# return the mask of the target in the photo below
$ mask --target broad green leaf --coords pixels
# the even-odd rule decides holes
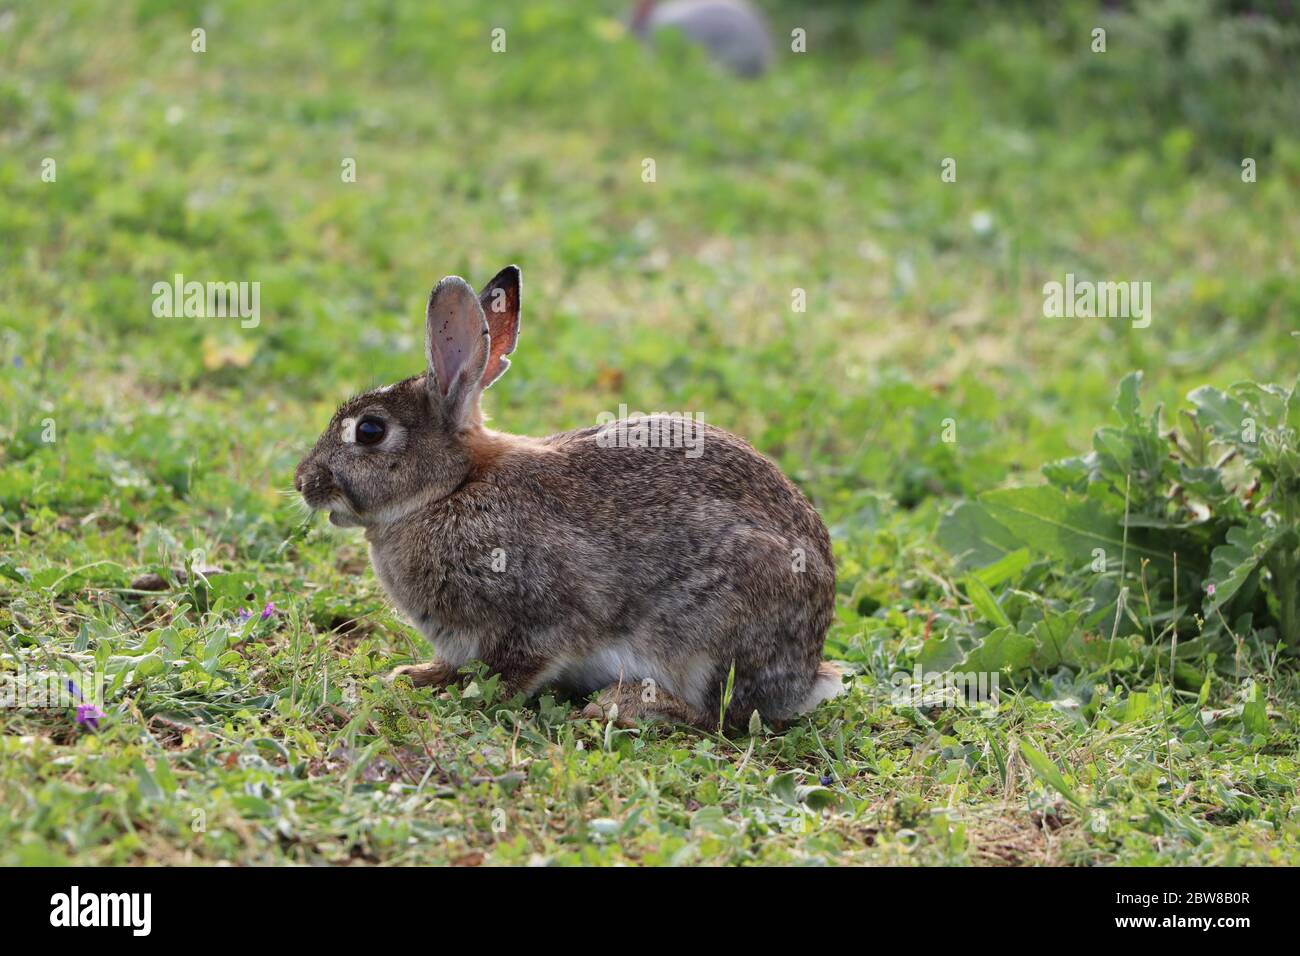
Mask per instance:
[[[971,576],[977,579],[990,589],[1011,580],[1018,578],[1028,566],[1031,560],[1031,556],[1028,548],[1021,548],[1004,556],[991,564],[974,571]]]
[[[953,667],[955,671],[993,674],[998,673],[1014,673],[1028,668],[1038,645],[1032,637],[1020,634],[1009,624],[994,630],[980,640],[959,665]]]
[[[925,641],[915,660],[925,673],[941,672],[949,670],[963,658],[964,652],[954,634],[945,634],[941,636],[933,636]]]
[[[1247,525],[1230,528],[1226,536],[1226,543],[1213,549],[1212,559],[1207,586],[1213,586],[1213,591],[1208,606],[1210,610],[1221,608],[1229,602],[1251,575],[1265,559],[1279,539],[1279,528],[1269,528],[1262,520],[1254,518]]]
[[[1253,417],[1246,407],[1230,396],[1216,388],[1205,386],[1191,392],[1187,397],[1196,407],[1196,419],[1218,439],[1236,445],[1249,457],[1254,457],[1258,444],[1241,441],[1246,420]]]
[[[0,558],[0,575],[21,584],[26,582],[26,578],[23,571],[13,564],[9,558]]]
[[[976,577],[970,576],[965,579],[963,583],[968,597],[975,608],[986,622],[996,627],[1009,627],[1011,622],[988,587]]]
[[[134,679],[142,680],[159,675],[164,672],[166,666],[160,655],[152,654],[140,659],[135,668]]]
[[[937,533],[937,541],[950,553],[958,558],[958,567],[963,570],[986,566],[998,561],[1008,554],[1021,548],[1022,544],[1010,530],[999,522],[978,502],[962,501],[942,517]]]
[[[823,809],[836,803],[838,796],[833,790],[817,785],[802,785],[796,788],[796,797],[800,802],[813,809]]]
[[[205,645],[203,659],[203,670],[211,675],[216,669],[221,656],[226,649],[230,635],[224,626],[218,626],[212,630]]]
[[[1269,723],[1267,715],[1265,694],[1261,692],[1257,685],[1253,685],[1242,708],[1241,719],[1243,727],[1248,733],[1255,734],[1268,735]]]
[[[1050,483],[1064,490],[1083,493],[1089,481],[1094,479],[1098,470],[1097,456],[1094,452],[1083,456],[1078,456],[1064,459],[1044,465],[1041,470],[1043,474]]]
[[[1064,664],[1073,667],[1102,664],[1106,658],[1106,642],[1094,638],[1089,640],[1082,621],[1083,612],[1075,609],[1059,612],[1045,609],[1043,619],[1034,623],[1029,632],[1035,646],[1032,666],[1042,670],[1048,670]]]
[[[1041,554],[1074,564],[1076,568],[1092,561],[1094,549],[1105,549],[1108,560],[1118,558],[1124,549],[1124,537],[1120,519],[1105,513],[1095,501],[1072,498],[1050,485],[1005,489],[985,493],[979,500],[991,516],[1014,534],[1018,542]],[[1146,557],[1164,566],[1172,564],[1169,555],[1129,540],[1127,549],[1132,557]]]
[[[789,805],[797,805],[799,801],[797,793],[798,781],[798,775],[793,772],[787,772],[778,775],[769,783],[769,791],[780,801]]]
[[[1134,371],[1125,376],[1119,387],[1118,394],[1114,409],[1126,425],[1136,426],[1141,424],[1140,415],[1140,397],[1139,392],[1143,374],[1139,371]]]
[[[1128,694],[1114,712],[1117,719],[1122,723],[1132,723],[1142,720],[1152,712],[1153,707],[1150,694],[1144,691],[1135,691]]]

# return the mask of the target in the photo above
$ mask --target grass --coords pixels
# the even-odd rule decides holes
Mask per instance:
[[[106,715],[92,733],[67,710],[0,709],[0,863],[392,863],[1264,864],[1298,862],[1297,674],[1266,631],[1245,631],[1190,690],[1139,655],[1120,653],[1098,670],[1006,674],[996,708],[891,704],[891,675],[908,671],[948,620],[980,616],[935,531],[954,502],[1009,483],[1037,482],[1041,464],[1085,449],[1127,371],[1143,369],[1147,400],[1175,404],[1195,386],[1294,376],[1300,127],[1272,95],[1233,100],[1204,72],[1142,74],[1152,22],[1071,4],[1045,22],[1020,10],[943,25],[894,4],[773,10],[778,38],[805,24],[810,53],[784,56],[762,82],[731,81],[674,43],[650,57],[622,33],[616,5],[509,4],[494,17],[474,3],[132,3],[8,4],[0,14],[0,244],[0,666],[107,671]],[[387,605],[357,533],[305,524],[289,492],[293,466],[346,394],[419,371],[423,300],[438,277],[457,272],[479,285],[510,261],[524,269],[523,330],[512,370],[486,397],[496,427],[536,435],[590,424],[606,409],[690,409],[754,442],[806,490],[833,530],[842,598],[826,651],[857,674],[851,691],[785,731],[728,738],[649,723],[628,731],[574,718],[572,701],[503,701],[487,673],[447,699],[379,679],[390,667],[431,653]],[[1042,285],[1066,275],[1153,282],[1153,323],[1042,318]],[[150,288],[179,272],[189,279],[261,282],[261,322],[154,317]],[[1195,20],[1193,49],[1218,51],[1221,21]],[[1052,596],[1052,567],[1012,589]],[[225,571],[181,584],[172,569],[197,564]],[[174,581],[160,593],[130,587],[146,571]],[[1110,25],[1110,51],[1089,53],[1090,28]],[[1258,159],[1258,181],[1242,182],[1242,156]],[[507,52],[490,52],[495,25],[507,27]],[[206,53],[191,52],[194,27],[206,29]],[[956,159],[957,182],[941,181],[943,159]]]

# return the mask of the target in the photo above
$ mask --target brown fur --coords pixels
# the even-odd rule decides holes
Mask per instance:
[[[818,667],[834,604],[834,568],[828,533],[815,510],[775,466],[737,436],[701,423],[701,455],[691,458],[682,447],[605,447],[600,425],[538,439],[511,436],[483,428],[477,402],[489,363],[502,360],[518,332],[518,312],[490,324],[483,313],[492,289],[505,282],[508,300],[519,306],[518,271],[504,270],[485,290],[477,308],[462,280],[449,277],[436,288],[429,302],[429,368],[425,374],[346,402],[297,471],[296,483],[310,506],[330,509],[332,523],[364,526],[376,575],[392,599],[439,651],[434,663],[406,672],[415,680],[440,684],[469,659],[479,659],[502,675],[507,691],[532,694],[547,686],[583,695],[603,688],[624,717],[658,715],[704,726],[715,725],[730,670],[736,670],[727,723],[743,727],[753,709],[774,724],[800,711],[834,680]],[[386,424],[384,441],[370,448],[347,440],[347,424],[369,416]],[[641,691],[649,685],[662,705],[646,706]],[[512,339],[499,347],[489,330]]]
[[[704,714],[686,702],[663,690],[659,690],[650,698],[638,683],[617,683],[606,688],[580,712],[583,718],[601,720],[614,720],[616,726],[626,728],[635,726],[638,719],[654,720],[659,719],[671,722],[701,726],[708,726],[708,715]]]

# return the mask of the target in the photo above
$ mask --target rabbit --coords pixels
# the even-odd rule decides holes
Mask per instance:
[[[449,275],[435,286],[426,305],[426,371],[345,401],[295,473],[295,487],[311,510],[328,510],[331,525],[363,528],[375,574],[392,601],[437,650],[434,661],[394,670],[417,686],[446,687],[469,660],[480,660],[500,676],[507,698],[551,689],[580,698],[599,692],[581,714],[623,724],[656,718],[703,728],[744,728],[754,710],[774,728],[844,690],[840,671],[821,656],[834,609],[836,572],[827,528],[812,505],[775,465],[735,435],[697,420],[660,416],[591,426],[538,439],[485,428],[479,397],[509,368],[520,332],[520,269],[508,265],[477,296],[465,279]],[[669,442],[620,441],[612,428],[634,436],[636,426],[658,427]],[[694,458],[680,446],[693,439]]]

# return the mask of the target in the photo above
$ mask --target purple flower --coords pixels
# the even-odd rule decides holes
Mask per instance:
[[[77,707],[76,722],[94,730],[98,730],[98,721],[107,715],[97,707],[91,704],[82,704]]]
[[[76,707],[76,722],[93,730],[99,730],[98,720],[107,715],[95,705],[85,703],[84,695],[73,679],[67,679],[66,684],[68,692],[82,702]]]
[[[13,364],[15,368],[21,369],[23,366],[23,360],[21,356],[15,356],[13,359]]]
[[[1208,596],[1214,596],[1216,589],[1215,583],[1209,583],[1206,587],[1206,592]]]
[[[820,777],[820,783],[823,787],[827,787],[831,786],[833,782],[833,777],[829,774],[825,774]]]
[[[254,610],[243,608],[237,611],[235,616],[237,623],[242,625],[257,615],[260,620],[264,621],[269,619],[275,615],[277,610],[273,602],[268,602],[261,611],[260,614]]]

